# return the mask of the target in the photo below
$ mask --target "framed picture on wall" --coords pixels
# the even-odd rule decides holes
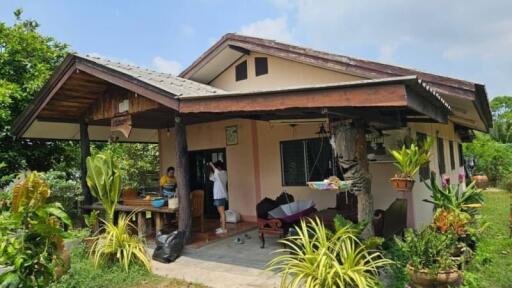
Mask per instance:
[[[225,126],[226,140],[226,145],[234,145],[238,144],[238,131],[237,126],[227,126],[226,128]]]

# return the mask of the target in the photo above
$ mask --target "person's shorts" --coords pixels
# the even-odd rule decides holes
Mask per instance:
[[[213,205],[217,207],[220,206],[221,206],[225,207],[226,205],[226,198],[222,198],[218,199],[214,199],[213,201]]]

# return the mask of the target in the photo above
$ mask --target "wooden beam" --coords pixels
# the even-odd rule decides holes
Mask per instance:
[[[93,198],[86,181],[87,173],[86,159],[90,156],[90,146],[88,129],[88,125],[83,119],[80,123],[80,136],[81,158],[81,163],[80,167],[81,173],[81,184],[82,190],[84,194],[84,201],[85,205],[91,205],[93,201]]]
[[[429,95],[422,95],[417,91],[413,89],[407,88],[407,105],[412,109],[441,123],[446,123],[448,120],[448,116],[449,112],[447,108],[439,105],[432,100]]]
[[[190,179],[189,175],[190,171],[189,167],[188,148],[187,142],[186,127],[182,117],[178,114],[175,118],[175,130],[176,152],[176,172],[177,186],[179,201],[179,206],[178,229],[185,231],[187,240],[190,238],[192,221],[191,216]]]
[[[318,90],[286,91],[280,91],[258,95],[250,94],[233,95],[221,97],[212,96],[183,99],[180,103],[180,113],[196,113],[205,112],[220,113],[244,111],[244,112],[281,110],[300,107],[305,108],[342,107],[406,107],[407,103],[405,88],[403,84],[394,84],[390,85],[386,85],[367,87],[334,88]]]

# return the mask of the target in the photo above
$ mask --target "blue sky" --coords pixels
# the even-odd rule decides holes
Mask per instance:
[[[425,71],[468,80],[486,84],[489,97],[512,93],[512,1],[504,0],[485,1],[461,0],[446,1],[436,0],[427,1],[397,0],[378,1],[316,0],[271,0],[249,1],[206,0],[188,1],[43,1],[0,1],[0,21],[13,23],[12,11],[18,7],[24,8],[24,17],[37,20],[41,25],[40,31],[70,45],[73,50],[81,53],[98,55],[166,72],[177,73],[186,67],[225,33],[234,32],[274,39],[340,54],[414,68]]]

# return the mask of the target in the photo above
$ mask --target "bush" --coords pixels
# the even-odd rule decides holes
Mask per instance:
[[[78,173],[70,173],[71,176],[68,176],[65,172],[59,171],[51,170],[41,175],[48,183],[51,193],[48,199],[49,202],[57,202],[61,203],[65,210],[72,219],[78,219],[78,202],[83,200],[83,195],[81,190],[81,186],[79,178]]]

